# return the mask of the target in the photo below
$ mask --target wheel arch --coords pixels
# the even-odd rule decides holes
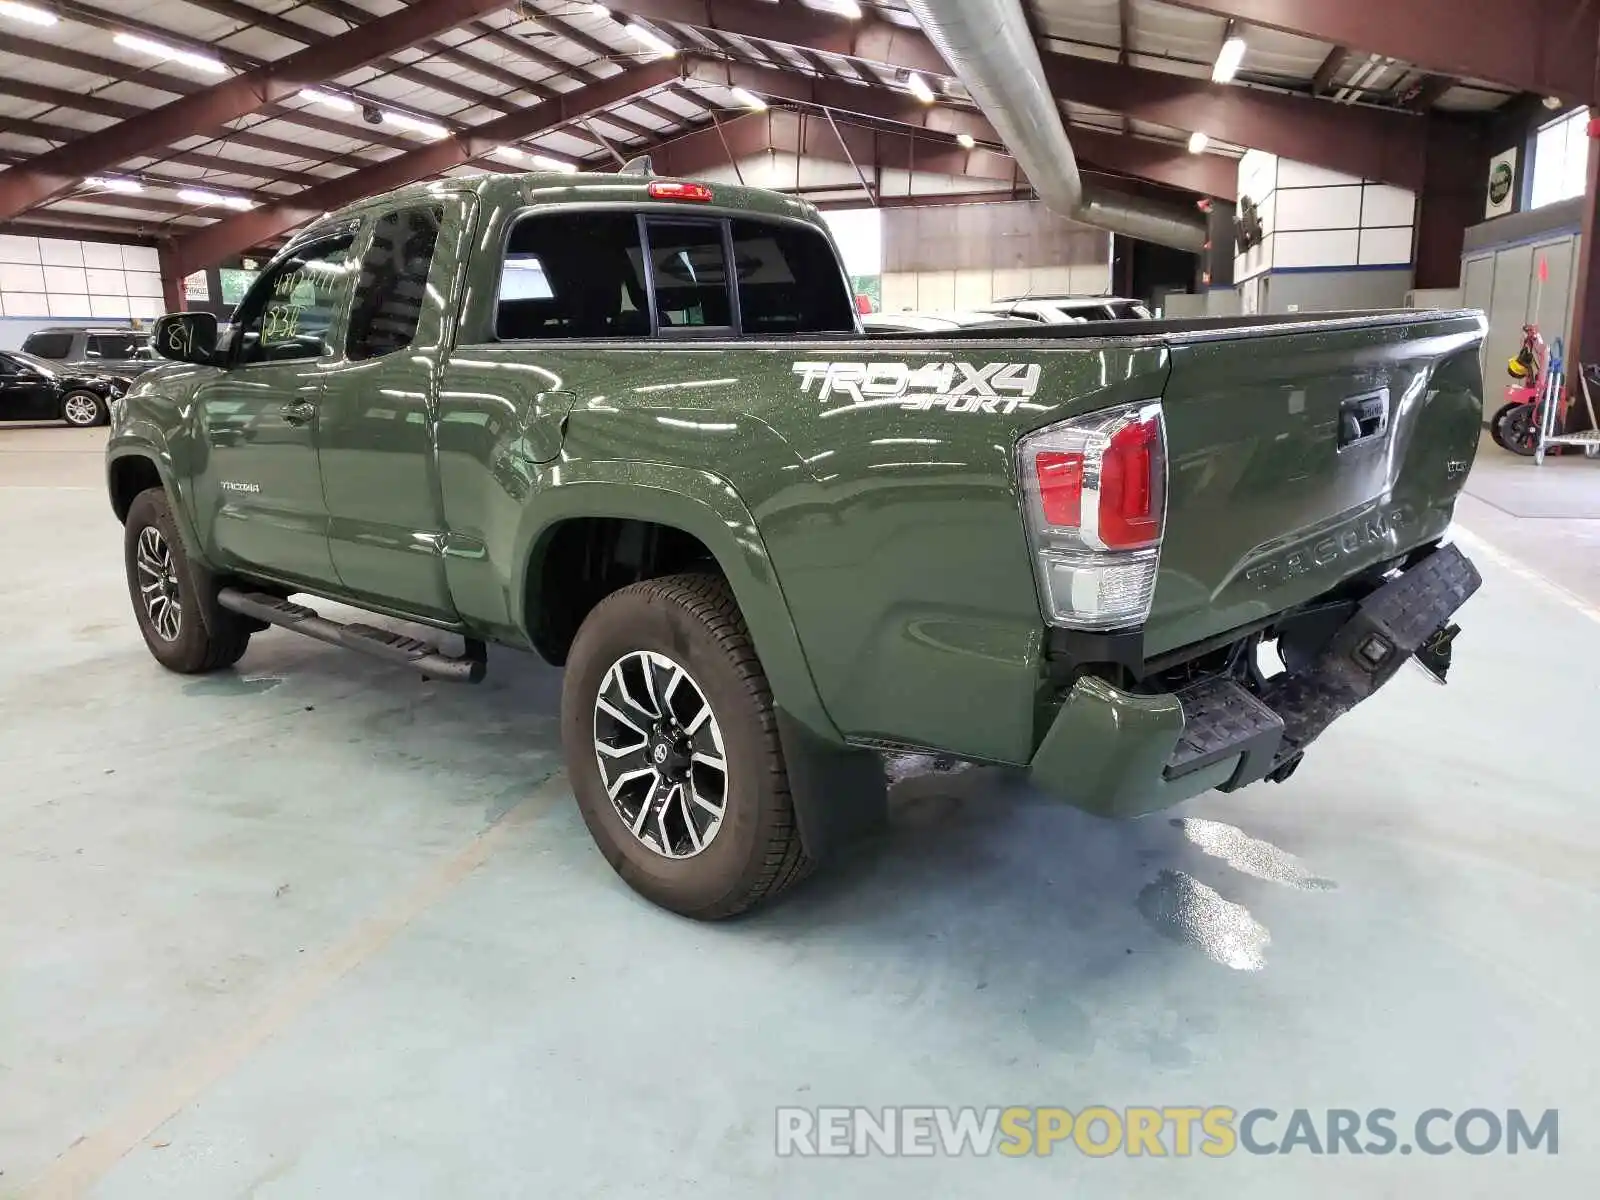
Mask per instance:
[[[552,603],[559,576],[550,569],[564,542],[582,522],[633,522],[644,530],[664,531],[677,550],[660,560],[660,574],[685,569],[684,550],[697,547],[728,582],[747,625],[778,706],[828,740],[841,738],[821,703],[778,580],[752,515],[730,482],[706,470],[650,464],[599,462],[563,465],[563,483],[538,493],[520,532],[518,560],[524,567],[511,578],[511,612],[522,622],[524,636],[548,658],[552,654],[542,622]],[[594,596],[593,603],[616,588]],[[626,577],[619,586],[637,581]]]

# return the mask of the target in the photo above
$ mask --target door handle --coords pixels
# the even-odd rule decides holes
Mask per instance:
[[[283,419],[288,425],[299,426],[307,424],[314,419],[316,412],[315,406],[309,402],[302,401],[284,405],[280,411]]]
[[[1388,389],[1382,389],[1378,392],[1347,398],[1341,401],[1339,412],[1338,450],[1381,436],[1388,430]]]

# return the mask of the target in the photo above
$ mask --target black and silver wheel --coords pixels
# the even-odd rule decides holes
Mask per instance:
[[[104,424],[108,417],[108,410],[105,402],[92,393],[84,391],[74,391],[65,396],[62,402],[62,419],[74,427],[86,428]]]
[[[202,589],[214,588],[208,574],[189,563],[164,490],[154,487],[135,497],[125,521],[125,564],[130,596],[140,630],[152,655],[166,668],[185,674],[209,672],[236,663],[247,647],[251,631],[239,616],[216,607],[213,596],[204,595]]]
[[[573,789],[591,835],[615,871],[641,895],[675,912],[706,920],[734,915],[778,894],[810,869],[798,835],[769,687],[727,582],[715,576],[694,574],[651,580],[612,593],[588,614],[569,653],[562,703],[563,746]]]
[[[594,756],[608,797],[628,831],[645,846],[666,858],[687,858],[702,853],[718,834],[726,808],[728,783],[725,751],[720,726],[701,688],[685,668],[665,654],[635,650],[618,659],[605,674],[594,707]]]

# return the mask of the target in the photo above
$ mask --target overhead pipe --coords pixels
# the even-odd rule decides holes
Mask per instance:
[[[1208,239],[1204,220],[1178,207],[1135,198],[1084,182],[1056,100],[1045,80],[1043,64],[1019,0],[907,0],[920,25],[994,127],[1046,206],[1063,215],[1123,235],[1199,253]]]

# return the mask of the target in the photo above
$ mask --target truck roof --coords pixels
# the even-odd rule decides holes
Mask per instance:
[[[313,225],[359,215],[375,207],[451,194],[472,193],[486,205],[519,206],[526,203],[649,204],[662,203],[691,210],[707,201],[663,199],[648,194],[652,182],[686,182],[672,177],[637,175],[547,172],[506,173],[488,172],[403,186],[399,189],[364,199],[321,217]],[[823,222],[815,206],[801,199],[770,190],[728,184],[704,182],[713,194],[708,206],[721,210],[738,209],[754,215],[799,219],[822,228]]]

